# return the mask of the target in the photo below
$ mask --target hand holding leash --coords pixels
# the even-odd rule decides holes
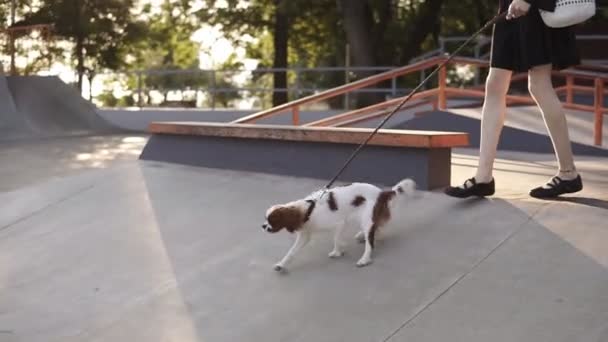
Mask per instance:
[[[513,0],[513,1],[509,7],[508,12],[506,18],[507,20],[516,19],[527,14],[530,8],[530,4],[524,0]]]

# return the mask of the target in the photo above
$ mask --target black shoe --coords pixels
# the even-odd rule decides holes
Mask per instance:
[[[581,178],[579,174],[576,179],[570,180],[564,180],[557,176],[553,177],[549,183],[547,183],[548,188],[540,187],[535,188],[530,191],[530,196],[537,198],[553,198],[557,197],[562,194],[570,193],[574,193],[582,190],[583,186]]]
[[[463,187],[449,187],[445,190],[445,194],[453,197],[462,198],[466,198],[472,196],[484,197],[493,195],[495,192],[495,184],[494,179],[488,183],[477,183],[474,177],[464,182]]]

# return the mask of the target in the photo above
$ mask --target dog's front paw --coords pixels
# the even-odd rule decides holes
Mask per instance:
[[[327,255],[331,258],[339,258],[343,256],[344,254],[345,253],[341,251],[337,251],[335,250],[331,252]]]
[[[370,265],[372,263],[372,259],[370,258],[362,258],[356,263],[357,267],[364,267]]]
[[[287,272],[287,270],[285,266],[279,263],[280,264],[275,264],[273,268],[276,272],[283,273]]]

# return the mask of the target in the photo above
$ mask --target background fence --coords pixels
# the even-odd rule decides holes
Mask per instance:
[[[272,97],[274,93],[287,93],[287,97],[291,100],[329,89],[362,78],[393,69],[397,66],[352,67],[354,66],[304,68],[297,67],[218,70],[195,69],[191,70],[143,70],[92,75],[92,87],[87,84],[84,96],[90,98],[98,105],[104,107],[161,107],[262,109],[272,106]],[[324,104],[326,108],[310,108],[314,109],[348,109],[353,107],[353,98],[363,96],[383,100],[401,96],[406,93],[422,79],[426,77],[428,70],[423,70],[416,76],[411,75],[392,79],[377,86],[360,89]],[[448,69],[448,83],[453,86],[470,85],[478,85],[483,81],[484,75],[477,67],[458,66]],[[410,62],[415,62],[431,57],[445,54],[453,50],[456,45],[462,43],[468,37],[439,37],[438,48],[415,58]],[[489,37],[482,36],[464,52],[465,56],[489,59],[491,41]],[[608,35],[579,35],[577,38],[582,45],[588,42],[604,42],[604,46],[608,45]],[[287,79],[287,88],[273,88],[273,76],[278,73],[285,74]],[[608,59],[586,59],[582,63],[593,64],[608,64]],[[431,82],[428,87],[437,86]]]

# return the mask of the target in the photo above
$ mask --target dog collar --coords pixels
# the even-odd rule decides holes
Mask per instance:
[[[303,223],[304,222],[310,221],[309,220],[316,205],[316,201],[314,200],[308,200],[305,202],[309,203],[309,206],[305,215]]]

